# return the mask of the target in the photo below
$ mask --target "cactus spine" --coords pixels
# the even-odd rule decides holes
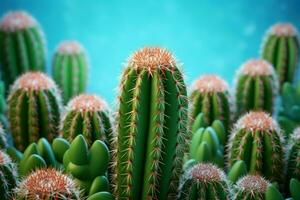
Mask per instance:
[[[287,164],[287,182],[289,182],[291,178],[294,178],[300,180],[300,127],[299,127],[297,128],[296,128],[290,138],[288,147]]]
[[[7,141],[5,133],[3,128],[0,122],[0,149],[5,149],[7,146]]]
[[[262,51],[262,57],[272,63],[276,71],[279,78],[280,86],[285,82],[292,82],[294,79],[296,73],[296,69],[298,64],[299,48],[299,42],[297,34],[297,31],[293,25],[286,23],[278,23],[271,27],[265,36],[265,40],[263,44]]]
[[[20,150],[24,150],[31,142],[36,142],[39,138],[44,137],[48,139],[50,143],[58,133],[57,128],[59,124],[61,103],[60,99],[60,95],[54,82],[44,74],[39,72],[30,72],[26,73],[16,80],[8,97],[8,116],[11,126],[11,130],[15,146]]]
[[[235,90],[236,112],[237,117],[242,115],[251,110],[262,110],[271,113],[273,112],[274,103],[274,99],[277,93],[277,78],[272,66],[267,62],[263,60],[253,59],[248,61],[241,66],[240,70],[237,75],[236,86]]]
[[[166,199],[175,198],[182,169],[183,156],[187,148],[186,144],[187,126],[187,103],[186,88],[182,75],[172,54],[166,50],[158,47],[146,47],[134,53],[130,59],[122,77],[120,89],[120,99],[118,122],[117,151],[115,156],[116,160],[115,172],[116,176],[116,181],[115,191],[117,199]]]
[[[22,11],[8,12],[3,18],[0,25],[0,56],[1,72],[0,72],[5,83],[5,88],[8,89],[9,85],[14,82],[17,77],[23,73],[29,71],[44,71],[45,67],[45,48],[44,43],[43,34],[41,29],[34,18],[27,13]]]
[[[276,122],[268,114],[261,111],[254,112],[250,112],[246,114],[238,120],[232,133],[230,137],[228,148],[228,161],[229,169],[236,161],[241,160],[245,161],[249,173],[258,173],[262,175],[271,181],[275,181],[279,183],[282,183],[283,174],[284,170],[284,159],[283,138]]]
[[[72,97],[77,95],[85,91],[87,83],[87,77],[88,65],[86,56],[84,48],[76,41],[63,41],[58,47],[55,53],[53,60],[52,68],[53,72],[53,77],[58,85],[62,90],[62,96],[65,103],[67,103]]]

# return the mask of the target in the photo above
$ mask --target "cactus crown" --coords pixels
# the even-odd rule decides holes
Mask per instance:
[[[237,183],[238,188],[240,188],[244,191],[250,192],[253,193],[262,193],[266,192],[267,188],[269,184],[269,182],[262,177],[258,175],[247,175],[240,179]]]
[[[268,62],[264,60],[260,59],[253,59],[249,60],[245,63],[242,65],[241,72],[242,74],[252,76],[265,76],[274,75],[274,70],[271,64]]]
[[[214,165],[209,163],[200,163],[202,164],[195,165],[191,170],[191,175],[193,179],[196,179],[200,181],[205,183],[212,182],[218,182],[224,179],[224,173]]]
[[[0,149],[0,165],[5,165],[11,163],[11,160],[9,156],[2,151]]]
[[[271,35],[284,36],[295,36],[297,35],[297,31],[295,27],[292,24],[288,23],[278,23],[274,25],[270,28],[269,32]]]
[[[5,15],[2,20],[0,25],[0,29],[7,32],[13,32],[35,26],[37,23],[35,19],[27,13],[23,11],[16,11],[14,12],[10,12]]]
[[[108,107],[106,102],[103,99],[96,95],[95,95],[82,94],[75,97],[69,102],[68,107],[72,110],[87,112],[89,111],[93,112],[102,110],[107,108]]]
[[[294,133],[290,136],[295,140],[300,140],[300,127],[298,127],[292,132]]]
[[[43,90],[50,89],[56,87],[54,81],[49,77],[43,73],[39,72],[29,72],[20,76],[14,84],[13,87],[15,89],[34,90]]]
[[[79,42],[75,41],[65,41],[61,43],[60,43],[57,50],[57,53],[62,54],[79,54],[83,52],[83,48],[81,44]]]
[[[205,75],[203,76],[202,76],[194,82],[193,86],[194,90],[198,90],[201,92],[207,93],[212,92],[223,92],[227,91],[228,87],[228,85],[223,79],[216,75]]]

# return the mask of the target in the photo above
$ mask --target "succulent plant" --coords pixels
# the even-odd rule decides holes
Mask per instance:
[[[96,193],[88,197],[87,200],[113,200],[115,199],[113,195],[111,193],[107,192],[99,192],[97,193]]]
[[[58,128],[60,117],[60,110],[61,104],[60,95],[56,86],[52,79],[40,72],[27,72],[15,81],[8,98],[8,116],[11,127],[14,144],[17,148],[22,151],[32,142],[36,142],[39,138],[44,137],[50,142],[58,135]]]
[[[7,140],[6,135],[2,126],[0,122],[0,149],[5,149],[7,146]]]
[[[8,122],[6,116],[7,108],[5,96],[5,91],[4,84],[1,80],[0,83],[0,122],[6,131],[8,128]]]
[[[262,48],[262,57],[272,63],[278,75],[280,84],[281,86],[285,82],[292,82],[295,76],[298,63],[299,49],[299,42],[297,34],[297,31],[293,25],[288,23],[279,23],[272,26],[268,31],[265,37],[264,42]]]
[[[262,110],[268,112],[272,114],[274,109],[274,102],[277,91],[278,86],[276,75],[272,66],[266,61],[258,59],[252,59],[243,64],[238,72],[237,77],[235,89],[236,115],[238,117],[242,115],[251,110]]]
[[[45,67],[45,48],[43,34],[41,29],[35,19],[27,13],[23,11],[8,12],[3,18],[0,24],[0,58],[1,70],[0,72],[4,81],[6,90],[14,81],[17,77],[25,72],[30,71],[44,71]]]
[[[295,129],[289,140],[287,152],[287,174],[286,179],[288,183],[292,178],[294,178],[300,180],[300,127],[299,127]]]
[[[52,65],[53,77],[58,85],[62,90],[62,94],[64,102],[66,103],[73,97],[85,91],[87,83],[88,65],[85,51],[81,44],[76,41],[65,41],[60,43],[57,49],[53,58]]]
[[[252,174],[254,173],[261,174],[269,180],[273,182],[282,183],[283,179],[284,167],[284,144],[283,137],[277,124],[275,120],[268,114],[264,112],[260,111],[253,111],[248,113],[243,116],[238,120],[232,133],[229,141],[227,158],[228,156],[228,163],[229,169],[237,160],[242,160],[246,163],[248,172]]]
[[[230,126],[230,108],[228,88],[228,84],[222,79],[218,76],[214,75],[203,75],[193,83],[192,89],[190,97],[191,101],[191,117],[193,122],[199,113],[203,113],[204,118],[204,122],[210,126],[214,120],[221,120],[225,127],[227,131]]]
[[[243,160],[239,160],[237,161],[236,161],[228,171],[227,175],[228,179],[229,180],[233,183],[236,183],[241,177],[245,176],[248,172],[247,173],[247,168],[246,164]]]
[[[68,176],[57,170],[53,168],[44,168],[35,170],[27,176],[19,183],[17,188],[14,191],[16,195],[15,200],[34,200],[38,199],[43,200],[78,200],[82,199],[81,197],[80,190],[75,181]]]
[[[7,154],[0,150],[0,199],[3,200],[10,200],[12,195],[12,189],[16,186],[17,182],[17,176],[18,178],[16,167],[14,163],[12,162],[10,158]]]
[[[145,199],[166,199],[175,198],[179,184],[179,178],[182,173],[183,159],[185,153],[188,148],[187,136],[187,108],[188,104],[185,84],[181,73],[175,59],[171,53],[165,49],[157,47],[145,47],[135,52],[131,57],[123,73],[120,86],[119,107],[117,123],[118,134],[115,142],[117,147],[114,157],[116,166],[114,166],[115,170],[115,195],[117,199],[130,199],[134,200]]]
[[[180,200],[199,200],[197,199],[206,200],[227,200],[231,199],[231,194],[229,184],[223,171],[214,165],[206,163],[201,163],[192,167],[183,177],[181,181],[180,191],[179,195],[177,199]]]
[[[300,181],[296,180],[298,179],[292,178],[290,181],[289,187],[290,189],[290,193],[292,197],[293,200],[297,200],[300,199],[300,190],[299,192],[300,185]]]

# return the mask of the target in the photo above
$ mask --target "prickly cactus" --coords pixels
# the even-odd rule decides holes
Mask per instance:
[[[65,104],[73,97],[85,91],[87,83],[88,64],[84,48],[76,41],[63,41],[58,47],[55,53],[52,63],[53,77],[56,82],[62,91],[62,96]]]
[[[3,18],[0,25],[0,60],[1,70],[0,72],[5,83],[5,87],[7,90],[17,77],[25,72],[30,71],[44,71],[45,67],[45,48],[43,34],[41,29],[35,19],[27,13],[22,11],[8,12]]]
[[[8,122],[6,117],[7,107],[5,96],[6,96],[5,93],[4,83],[1,80],[0,83],[0,122],[6,131],[7,129],[8,131]]]
[[[42,73],[38,72],[27,72],[15,81],[8,98],[8,116],[11,126],[11,130],[15,146],[22,151],[32,142],[36,142],[39,138],[44,137],[48,139],[50,143],[58,133],[58,128],[60,117],[60,110],[61,104],[60,95],[54,82],[49,77]]]
[[[295,129],[289,140],[287,152],[288,152],[287,157],[287,182],[289,182],[291,178],[295,178],[299,180],[300,180],[300,127],[299,127]]]
[[[0,122],[0,149],[5,149],[7,146],[7,142],[6,135],[2,126]]]
[[[183,155],[188,148],[186,144],[187,132],[187,97],[185,84],[177,63],[172,54],[165,49],[157,47],[146,47],[134,53],[129,60],[122,77],[120,88],[118,119],[117,125],[118,130],[116,155],[114,156],[116,160],[115,173],[115,193],[117,199],[130,199],[134,200],[145,199],[155,199],[162,200],[176,197],[177,189],[179,185],[179,177],[182,172]]]

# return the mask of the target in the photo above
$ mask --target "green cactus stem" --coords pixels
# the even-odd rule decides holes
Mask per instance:
[[[247,173],[247,168],[246,164],[243,160],[239,160],[237,161],[236,161],[228,171],[228,172],[227,176],[229,180],[233,183],[236,183],[241,177],[245,176],[248,172]]]
[[[43,35],[42,31],[40,27],[34,18],[24,11],[8,12],[2,19],[0,26],[0,60],[1,68],[0,72],[5,83],[5,88],[8,89],[10,85],[14,82],[17,77],[25,72],[30,71],[45,71],[45,48]]]
[[[87,198],[87,200],[115,200],[114,196],[110,193],[108,192],[99,192],[97,193],[92,195]]]
[[[0,122],[0,149],[5,149],[7,146],[7,140],[6,135],[2,126]]]
[[[291,178],[294,178],[300,180],[300,127],[299,127],[297,128],[296,128],[290,138],[288,143],[288,147],[287,152],[288,152],[287,157],[287,179],[286,177],[287,183],[289,182]]]
[[[73,97],[79,94],[85,92],[87,84],[88,64],[85,51],[81,44],[76,41],[65,41],[60,43],[54,55],[52,63],[53,77],[56,82],[62,91],[62,96],[65,104]]]
[[[172,54],[165,49],[157,47],[146,47],[139,50],[132,55],[123,73],[120,86],[118,121],[117,123],[118,133],[116,140],[117,147],[115,157],[115,195],[117,199],[130,199],[134,200],[147,199],[152,199],[163,200],[177,197],[176,196],[179,183],[179,178],[182,173],[183,159],[185,153],[188,148],[187,135],[187,97],[185,84],[177,63]]]
[[[49,77],[42,73],[38,72],[27,72],[15,81],[8,98],[8,116],[11,127],[11,130],[15,147],[22,151],[32,142],[36,142],[39,138],[44,137],[50,142],[58,135],[58,129],[60,117],[60,110],[61,104],[60,95],[54,82]]]
[[[262,47],[262,52],[261,54],[262,58],[268,60],[274,67],[276,71],[279,78],[280,86],[285,82],[291,82],[294,80],[298,64],[299,54],[299,42],[296,28],[292,24],[286,23],[279,23],[274,25],[270,28],[266,34]]]

